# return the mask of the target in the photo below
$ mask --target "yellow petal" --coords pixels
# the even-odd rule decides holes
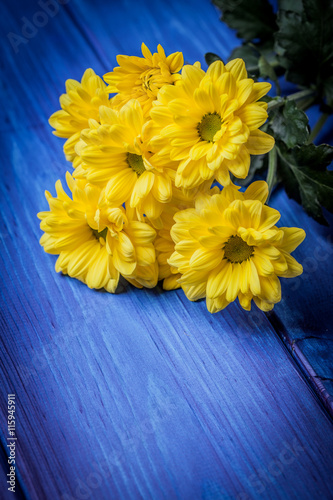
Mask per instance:
[[[262,276],[269,276],[273,274],[274,272],[274,267],[272,263],[267,256],[261,253],[257,252],[256,251],[252,259],[257,269],[259,275]]]
[[[249,153],[254,155],[258,155],[267,153],[274,147],[275,141],[273,137],[260,130],[251,130],[250,134],[246,143],[246,147]]]
[[[120,110],[119,115],[121,121],[130,129],[134,136],[138,136],[141,132],[144,120],[143,115],[143,111],[140,105],[139,101],[135,100],[136,99],[132,99],[126,103]]]
[[[260,244],[263,240],[262,233],[252,228],[248,228],[240,227],[238,229],[238,233],[241,237],[248,245],[253,246]]]
[[[184,291],[187,297],[190,301],[195,301],[205,297],[205,292],[206,284],[207,283],[203,282],[198,284],[192,285],[191,286],[182,284],[182,288]]]
[[[273,309],[274,305],[274,303],[267,302],[258,298],[259,297],[254,297],[254,301],[258,308],[265,312],[267,312]]]
[[[189,153],[191,159],[195,160],[199,160],[209,152],[211,148],[211,143],[204,141],[200,141],[192,147]]]
[[[304,239],[306,235],[305,231],[303,229],[295,227],[280,227],[284,234],[283,238],[282,243],[279,244],[279,248],[289,253],[293,252]]]
[[[222,241],[226,241],[230,236],[235,234],[235,232],[233,228],[229,226],[215,226],[210,228],[209,227],[209,232],[215,235],[220,238],[221,238]]]
[[[226,160],[225,165],[236,177],[241,178],[245,178],[248,173],[250,165],[250,156],[246,148],[243,145],[240,149],[238,154],[234,160]]]
[[[133,262],[135,259],[135,250],[132,242],[128,235],[122,231],[118,233],[117,250],[117,251],[119,255],[124,260],[128,262]]]
[[[249,200],[258,200],[262,202],[263,204],[265,203],[268,196],[268,192],[269,192],[267,183],[264,181],[256,181],[251,184],[248,187],[244,193],[244,199]]]
[[[151,60],[152,58],[152,54],[150,50],[148,48],[144,43],[142,43],[141,48],[142,54],[146,59]]]
[[[174,274],[176,275],[172,275],[164,279],[163,284],[163,289],[166,290],[172,290],[180,288],[180,283],[178,283],[178,278],[181,276],[178,274]]]
[[[241,264],[236,263],[238,264],[232,264],[232,272],[228,285],[226,292],[226,298],[228,302],[231,302],[235,300],[239,292],[240,288],[241,276],[242,268]]]
[[[130,236],[135,245],[146,245],[150,243],[155,239],[156,233],[154,229],[146,223],[138,221],[131,221],[127,228],[127,232]]]
[[[166,203],[170,201],[172,197],[172,183],[170,177],[167,175],[155,175],[154,184],[152,190],[152,192],[155,198],[162,203]]]
[[[300,275],[303,273],[303,269],[302,265],[297,262],[295,258],[288,254],[283,252],[283,255],[286,261],[288,266],[288,270],[283,274],[283,277],[292,278],[290,277],[295,277]]]
[[[239,106],[241,106],[246,102],[252,91],[253,85],[253,80],[251,79],[241,79],[243,80],[237,82],[237,99],[239,103]]]
[[[260,298],[264,300],[273,303],[278,303],[281,299],[281,287],[280,282],[277,276],[274,275],[270,277],[262,277],[260,280],[261,287]]]
[[[210,77],[210,79],[214,82],[225,72],[225,68],[223,62],[219,60],[217,60],[209,66],[207,70],[206,75]]]
[[[236,81],[241,80],[247,78],[247,73],[244,61],[239,58],[235,58],[237,59],[232,60],[225,65],[226,70],[231,72],[234,77]]]
[[[215,111],[215,109],[214,104],[209,95],[205,91],[200,88],[197,88],[194,92],[193,97],[195,102],[198,107],[202,109],[205,113],[211,113]]]
[[[246,124],[250,131],[252,131],[258,128],[265,123],[268,115],[266,111],[261,107],[256,104],[249,104],[237,112],[238,115],[242,122]]]
[[[222,251],[211,250],[203,249],[197,249],[193,254],[190,260],[189,265],[195,270],[201,271],[213,269],[215,267],[221,262],[223,255]]]
[[[220,237],[213,235],[209,236],[200,236],[199,239],[200,244],[206,248],[221,248],[224,242]]]
[[[222,310],[229,305],[229,303],[226,299],[225,295],[221,296],[216,298],[217,299],[212,299],[207,297],[206,302],[208,311],[212,313],[214,313],[218,312]]]
[[[117,252],[119,251],[115,250],[113,254],[113,261],[114,265],[119,272],[123,275],[125,276],[127,275],[128,276],[132,275],[136,267],[136,261],[132,262],[130,262],[123,260],[122,255]]]
[[[229,285],[230,280],[232,275],[232,264],[225,259],[221,262],[221,266],[217,270],[213,270],[210,274],[207,283],[207,297],[212,298],[216,298],[224,293]]]
[[[184,85],[188,91],[190,95],[193,95],[195,89],[199,86],[200,82],[205,75],[204,71],[197,67],[189,65],[185,65],[182,70],[182,78],[184,82]]]
[[[251,305],[252,295],[250,294],[244,294],[240,292],[238,295],[239,302],[241,306],[244,310],[250,311],[251,309]]]
[[[266,95],[271,88],[272,87],[270,83],[266,82],[255,82],[253,85],[252,91],[250,95],[247,100],[247,103],[252,103],[258,100],[263,96]]]
[[[136,254],[138,265],[142,266],[146,266],[154,263],[156,258],[155,253],[154,247],[151,245],[149,246],[142,246],[136,247]]]
[[[275,225],[278,220],[279,220],[281,216],[279,212],[277,210],[270,207],[264,205],[262,208],[261,218],[261,222],[257,230],[263,232]]]
[[[251,258],[250,260],[251,272],[250,285],[250,289],[253,295],[255,296],[260,294],[261,290],[260,281],[257,269],[255,264]]]
[[[250,293],[249,292],[251,277],[251,265],[249,260],[248,260],[241,263],[242,271],[241,270],[240,287],[241,293],[246,294]]]
[[[129,168],[125,168],[112,177],[109,181],[106,187],[105,191],[105,195],[108,200],[116,204],[121,204],[128,200],[135,185],[137,177],[136,173]]]
[[[141,200],[147,196],[150,192],[153,186],[155,180],[155,176],[152,172],[146,171],[140,176],[139,176],[134,186],[130,202],[131,207],[136,207]]]
[[[233,99],[236,93],[236,83],[234,78],[232,74],[228,72],[224,72],[215,82],[216,87],[221,95],[226,94],[229,99]],[[221,109],[222,111],[227,102],[224,97],[221,102]],[[228,106],[223,113],[224,119],[229,113]],[[237,105],[238,108],[238,102]]]
[[[175,52],[177,53],[170,54],[166,59],[167,64],[169,65],[170,71],[172,73],[178,73],[181,69],[184,63],[184,58],[182,52]]]

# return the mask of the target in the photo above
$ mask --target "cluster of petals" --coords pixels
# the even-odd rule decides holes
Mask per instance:
[[[41,228],[44,232],[40,243],[48,253],[59,255],[56,264],[56,272],[60,271],[85,283],[91,288],[103,288],[112,293],[116,291],[120,275],[139,288],[145,286],[151,288],[157,284],[158,270],[153,242],[156,235],[155,230],[146,223],[135,220],[131,210],[106,204],[103,193],[99,188],[81,180],[76,180],[67,172],[66,178],[71,197],[64,190],[59,179],[56,184],[57,197],[53,197],[48,191],[46,195],[50,210],[37,214],[41,221]]]
[[[43,232],[41,243],[46,252],[57,255],[56,270],[82,281],[92,288],[102,288],[114,294],[121,276],[137,287],[154,287],[160,279],[165,290],[182,288],[190,301],[207,297],[207,307],[212,313],[220,310],[238,297],[242,307],[249,310],[252,298],[261,309],[269,311],[280,298],[280,277],[295,276],[301,272],[301,266],[289,255],[305,234],[296,228],[277,228],[278,212],[264,205],[268,185],[254,183],[243,194],[231,181],[231,176],[244,179],[249,171],[250,155],[264,154],[274,148],[274,139],[259,129],[267,119],[267,104],[260,100],[270,89],[270,84],[254,81],[247,77],[244,61],[236,59],[225,65],[220,60],[213,63],[205,73],[199,63],[184,65],[183,53],[177,52],[167,56],[160,44],[154,54],[142,43],[142,57],[117,55],[118,66],[104,76],[104,81],[88,68],[80,81],[66,80],[66,93],[60,97],[61,110],[55,112],[49,119],[55,135],[67,139],[64,145],[65,158],[73,165],[73,174],[66,174],[69,193],[57,180],[55,197],[46,191],[49,210],[38,214]],[[225,188],[211,187],[215,179]]]
[[[271,310],[275,304],[281,300],[281,287],[279,277],[290,278],[302,274],[302,267],[290,254],[304,239],[305,233],[302,229],[283,227],[279,228],[275,225],[280,217],[280,212],[264,204],[268,195],[268,184],[263,181],[256,181],[249,186],[243,194],[235,185],[226,186],[219,194],[206,193],[198,195],[195,202],[195,207],[180,211],[174,216],[175,222],[171,229],[171,235],[176,249],[167,261],[182,276],[178,281],[190,301],[206,297],[207,309],[213,313],[219,311],[238,298],[240,305],[250,311],[252,298],[260,309],[267,311]]]

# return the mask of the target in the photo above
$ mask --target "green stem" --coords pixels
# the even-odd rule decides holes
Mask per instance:
[[[291,94],[284,98],[280,101],[276,102],[272,101],[268,103],[268,106],[267,111],[271,111],[271,110],[279,107],[285,104],[286,101],[298,101],[309,97],[314,95],[315,91],[311,89],[307,89]]]
[[[305,111],[313,105],[316,99],[315,97],[309,97],[308,99],[304,99],[297,107],[303,111]]]
[[[329,115],[326,113],[322,113],[312,130],[309,136],[308,140],[308,144],[312,143],[318,135],[326,122],[327,119]]]
[[[266,181],[268,185],[269,193],[266,203],[267,205],[276,181],[277,157],[277,150],[275,146],[274,147],[269,153],[268,158],[268,169]]]

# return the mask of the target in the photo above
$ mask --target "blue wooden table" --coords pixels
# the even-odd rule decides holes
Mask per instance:
[[[204,59],[204,52],[216,52],[226,59],[238,42],[233,33],[219,22],[219,14],[208,0],[129,1],[105,2],[98,0],[55,0],[47,12],[38,2],[23,0],[2,5],[1,111],[1,323],[1,463],[0,498],[68,500],[103,499],[202,499],[206,500],[289,499],[333,499],[333,414],[332,267],[333,248],[330,229],[313,222],[281,189],[274,192],[270,203],[282,212],[281,225],[304,227],[308,236],[294,255],[305,267],[302,277],[282,283],[283,300],[267,315],[255,308],[249,314],[234,303],[220,313],[209,315],[204,302],[190,303],[181,291],[138,290],[124,283],[116,295],[92,291],[76,280],[55,274],[55,257],[45,254],[39,244],[41,233],[36,213],[47,208],[44,189],[54,192],[54,184],[70,166],[63,158],[62,141],[52,136],[47,120],[56,109],[67,78],[80,79],[85,68],[92,67],[100,76],[115,66],[117,53],[139,55],[142,40],[153,50],[160,42],[168,53],[181,50],[189,63]],[[8,492],[7,394],[16,394],[16,494]],[[331,119],[318,141],[330,140]]]

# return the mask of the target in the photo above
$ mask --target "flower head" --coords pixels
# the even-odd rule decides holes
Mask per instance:
[[[202,194],[197,197],[194,208],[178,212],[175,216],[176,223],[171,230],[171,235],[175,243],[175,250],[168,262],[183,276],[178,280],[190,301],[206,297],[207,307],[210,312],[216,312],[224,308],[238,297],[241,307],[250,311],[252,298],[260,309],[268,311],[282,298],[279,277],[293,277],[302,274],[302,266],[289,254],[304,240],[305,232],[298,228],[278,228],[274,226],[281,216],[277,210],[264,205],[268,194],[267,184],[262,180],[251,184],[244,193],[239,192],[235,186],[228,186],[218,194]]]
[[[150,123],[145,121],[141,106],[137,100],[130,100],[119,111],[104,107],[100,108],[101,125],[94,121],[90,120],[90,128],[83,131],[81,135],[82,139],[76,149],[80,157],[81,163],[77,168],[74,174],[75,178],[85,178],[89,181],[102,187],[105,186],[105,196],[112,205],[120,205],[126,202],[140,214],[144,214],[151,220],[157,219],[161,214],[164,204],[170,201],[172,194],[172,181],[167,168],[164,169],[160,162],[155,164],[153,154],[150,150],[148,128]],[[167,159],[166,167],[172,167],[172,162]]]
[[[72,195],[71,199],[63,189],[60,181],[56,182],[57,197],[52,197],[50,193],[46,192],[46,197],[49,203],[50,211],[38,213],[41,222],[41,228],[44,232],[40,242],[46,252],[59,255],[56,265],[56,270],[85,282],[90,288],[104,288],[110,292],[115,292],[120,274],[138,286],[154,287],[157,282],[158,272],[153,241],[156,235],[154,229],[144,222],[137,221],[133,210],[126,211],[123,207],[110,206],[104,196],[104,191],[82,180],[75,180],[67,173],[67,182]]]
[[[229,171],[237,177],[245,178],[248,172],[250,163],[250,154],[260,154],[268,152],[274,146],[274,138],[257,129],[267,120],[266,102],[256,102],[269,91],[271,85],[267,83],[255,82],[247,77],[244,61],[236,59],[225,65],[220,61],[214,62],[205,73],[197,62],[194,66],[183,66],[180,80],[173,86],[166,86],[161,89],[151,111],[151,116],[159,132],[151,143],[163,154],[168,153],[171,159],[179,162],[175,182],[177,187],[190,189],[199,185],[206,180],[215,178],[223,185],[228,185],[230,181]]]
[[[52,114],[49,120],[50,125],[56,130],[53,132],[56,136],[68,139],[64,146],[65,155],[67,160],[73,161],[76,156],[74,149],[75,145],[79,140],[81,131],[89,126],[89,120],[92,119],[99,121],[99,106],[104,105],[109,107],[109,98],[105,83],[92,69],[87,69],[82,76],[81,83],[72,79],[66,80],[66,94],[61,95],[59,100],[62,109]]]
[[[108,89],[110,93],[118,93],[113,99],[113,107],[118,109],[131,99],[138,99],[143,109],[145,116],[149,113],[152,103],[156,98],[158,91],[163,85],[172,84],[180,78],[178,73],[183,65],[183,56],[181,52],[177,52],[166,56],[164,50],[160,44],[157,48],[158,52],[153,55],[143,42],[141,47],[143,58],[134,56],[118,55],[117,60],[119,66],[112,71],[104,75],[104,79],[109,85]]]

